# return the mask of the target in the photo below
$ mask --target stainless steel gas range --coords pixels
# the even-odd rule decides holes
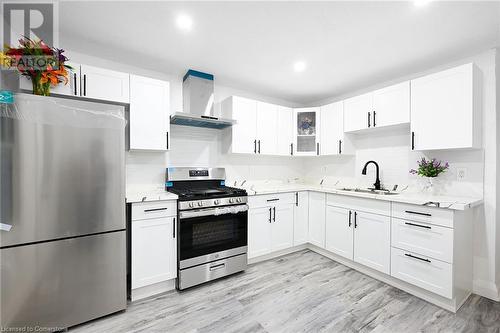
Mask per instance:
[[[221,168],[168,168],[166,175],[166,189],[178,195],[178,217],[177,221],[178,235],[178,269],[177,289],[182,290],[209,281],[245,270],[247,266],[247,227],[248,216],[247,193],[243,190],[225,186],[225,170]]]

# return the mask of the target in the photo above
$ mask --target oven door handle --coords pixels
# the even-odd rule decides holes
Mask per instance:
[[[183,211],[179,212],[179,217],[181,220],[184,219],[197,217],[210,216],[215,216],[231,214],[236,214],[248,211],[249,206],[245,204],[241,205],[222,207],[212,208],[195,210]]]

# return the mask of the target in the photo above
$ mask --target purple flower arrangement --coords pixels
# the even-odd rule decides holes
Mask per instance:
[[[443,161],[437,161],[434,157],[432,160],[428,160],[423,156],[421,160],[417,161],[418,165],[417,170],[413,169],[410,170],[410,174],[416,174],[425,177],[436,177],[440,174],[446,171],[450,167],[448,162],[443,163]]]

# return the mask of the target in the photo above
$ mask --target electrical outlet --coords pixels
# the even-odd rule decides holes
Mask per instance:
[[[457,181],[465,181],[467,177],[467,169],[463,167],[459,168],[457,168],[456,171],[457,177]]]

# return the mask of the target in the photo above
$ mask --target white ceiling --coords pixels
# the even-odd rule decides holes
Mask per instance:
[[[60,43],[65,48],[167,73],[183,74],[188,68],[214,73],[217,83],[299,103],[309,103],[419,71],[500,45],[500,2],[432,2],[423,7],[416,7],[413,2],[160,2],[119,1],[107,2],[71,2],[60,3]],[[175,24],[176,17],[181,13],[192,16],[193,26],[190,32],[180,31]],[[306,61],[307,67],[303,73],[293,72],[293,64],[298,60]]]

